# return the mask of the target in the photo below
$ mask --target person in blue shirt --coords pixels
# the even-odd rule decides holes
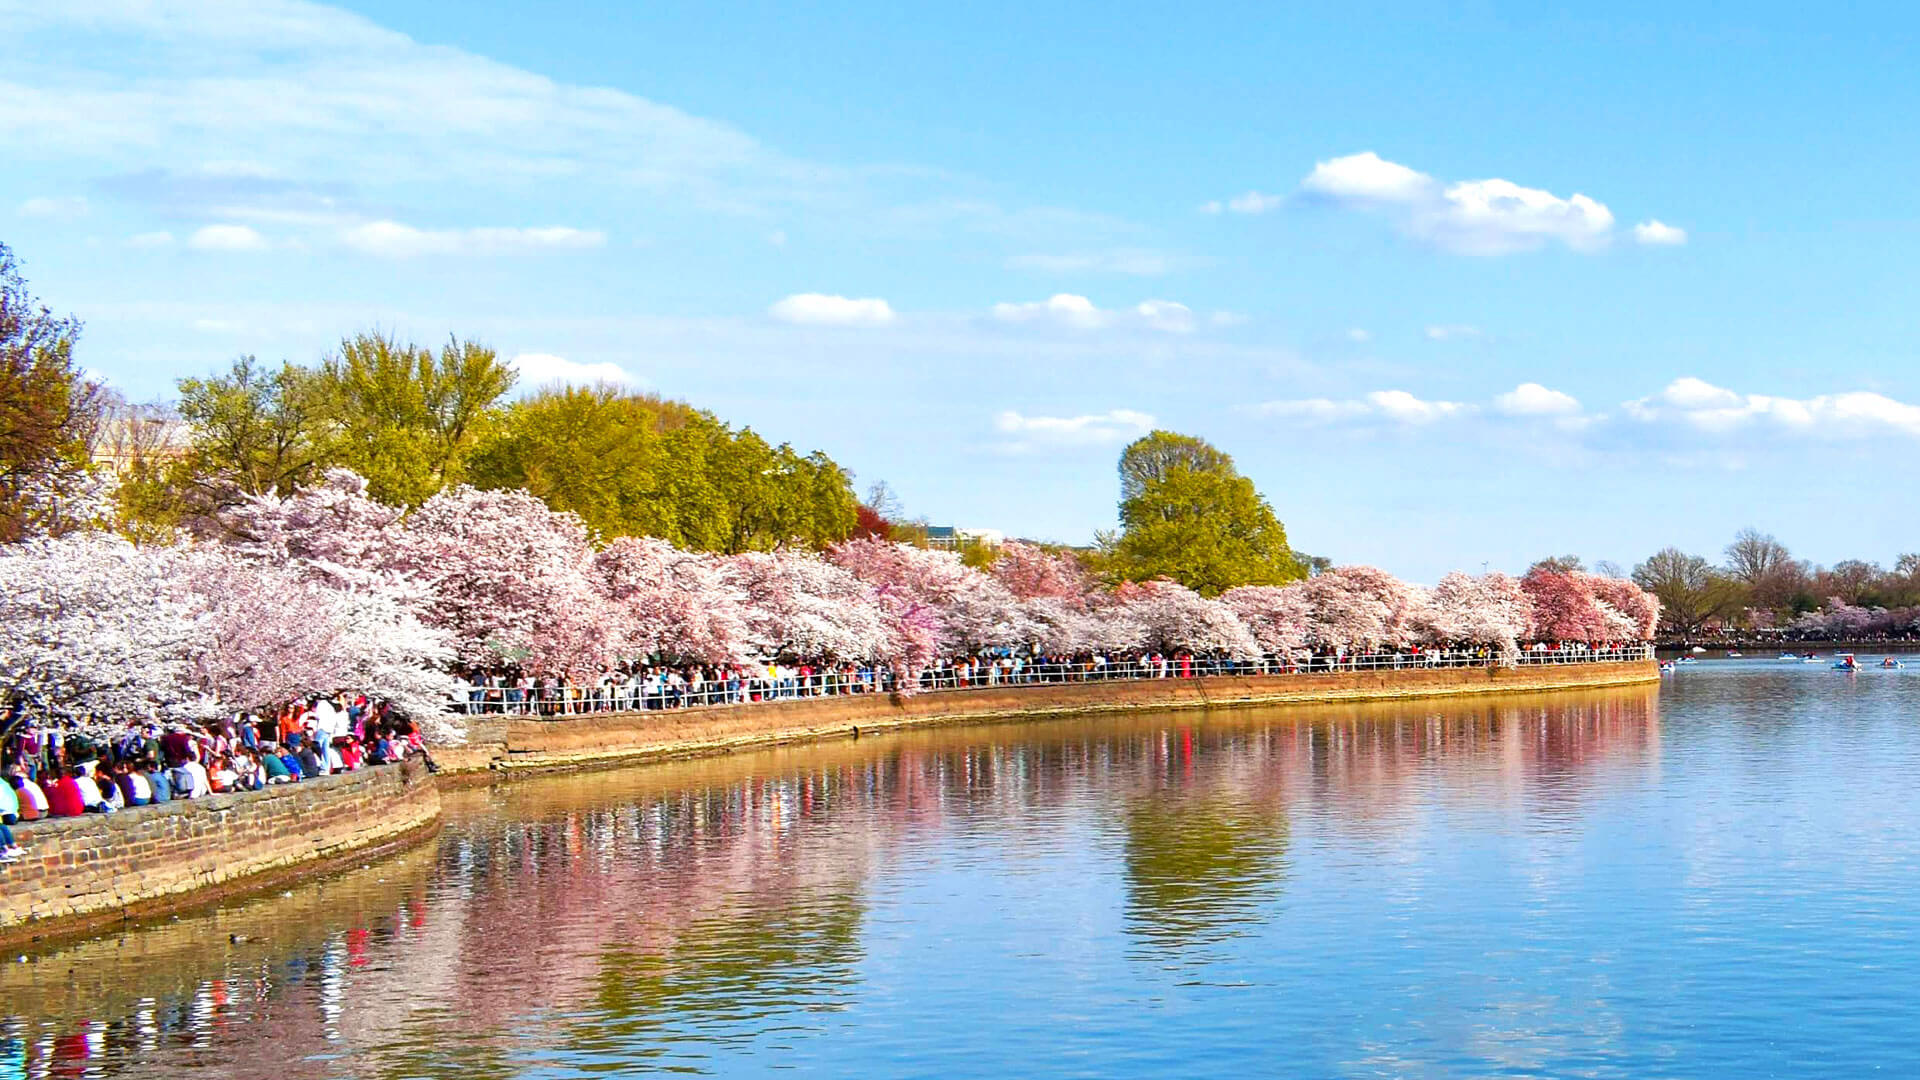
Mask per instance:
[[[152,803],[157,804],[172,801],[172,788],[167,770],[159,766],[156,761],[150,759],[142,763],[143,770],[147,773],[149,784],[153,792]]]

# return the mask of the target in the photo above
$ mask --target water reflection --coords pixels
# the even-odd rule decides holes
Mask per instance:
[[[1065,949],[1063,935],[1084,934],[1073,955],[1105,995],[1129,981],[1125,969],[1243,963],[1242,942],[1268,933],[1290,904],[1301,846],[1373,859],[1431,842],[1434,814],[1492,818],[1528,829],[1561,829],[1613,783],[1645,784],[1657,769],[1661,733],[1652,691],[1627,691],[1478,702],[1065,720],[1035,725],[943,730],[451,794],[445,833],[430,847],[288,892],[24,958],[0,969],[1,1061],[16,1075],[306,1077],[566,1075],[651,1069],[718,1072],[832,1060],[834,1046],[877,1038],[871,1053],[911,1056],[915,1025],[978,1025],[969,1008],[996,997],[962,970],[915,968],[904,957],[938,944],[956,919],[982,922],[974,956],[983,965]],[[1006,891],[1023,875],[1039,877],[1043,896],[1084,905],[1017,953],[1000,945],[1022,931]],[[932,1004],[914,993],[935,978],[963,995]],[[1104,933],[1099,898],[1112,888],[1117,933]],[[861,1010],[899,1010],[888,1022],[861,1026]]]

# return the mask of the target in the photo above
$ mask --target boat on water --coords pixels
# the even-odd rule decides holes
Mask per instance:
[[[1832,669],[1846,671],[1859,671],[1859,665],[1854,655],[1850,653],[1836,654],[1836,658],[1832,665]]]
[[[1802,659],[1798,654],[1790,652],[1782,652],[1777,659],[1781,661],[1798,661]]]
[[[1880,666],[1885,669],[1896,669],[1905,668],[1905,663],[1890,656],[1883,659]]]
[[[1669,675],[1675,673],[1675,666],[1673,662],[1669,661],[1663,661],[1658,664],[1659,672],[1663,675]]]
[[[1692,656],[1683,656],[1672,662],[1676,664],[1687,665],[1697,664],[1699,662],[1697,658]]]
[[[1725,655],[1729,658],[1743,658],[1743,654],[1737,650],[1728,650]]]

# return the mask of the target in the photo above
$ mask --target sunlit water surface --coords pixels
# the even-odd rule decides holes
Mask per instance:
[[[1768,661],[1687,666],[1657,689],[1326,709],[1163,714],[932,731],[450,794],[446,831],[423,849],[280,894],[6,962],[0,975],[0,1076],[559,1077],[650,1072],[904,1076],[1698,1077],[1920,1075],[1920,670],[1846,673]]]

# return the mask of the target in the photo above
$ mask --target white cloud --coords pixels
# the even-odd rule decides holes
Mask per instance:
[[[1110,327],[1143,329],[1169,333],[1189,333],[1197,327],[1196,315],[1188,305],[1171,300],[1149,299],[1123,310],[1102,309],[1088,298],[1077,294],[1059,293],[1043,301],[996,303],[991,310],[992,317],[1004,323],[1048,325],[1080,330]],[[1212,325],[1225,326],[1244,321],[1244,317],[1228,312],[1216,312],[1209,318]]]
[[[190,168],[244,146],[253,160],[243,166],[298,176],[377,165],[384,176],[414,179],[482,173],[545,177],[593,175],[618,183],[720,196],[771,178],[807,183],[802,170],[737,130],[622,91],[564,83],[454,48],[420,42],[342,9],[299,0],[218,0],[135,3],[128,0],[66,0],[48,4],[7,4],[7,32],[32,57],[42,34],[71,62],[12,64],[0,84],[0,145],[33,147],[36,155],[71,153],[98,160],[138,160],[146,167]],[[141,43],[137,51],[114,47],[130,39]]]
[[[1363,328],[1352,328],[1347,331],[1345,335],[1349,341],[1360,344],[1364,344],[1370,342],[1372,338],[1372,334],[1367,330]]]
[[[1581,412],[1580,402],[1570,395],[1533,382],[1519,384],[1514,390],[1495,396],[1494,403],[1495,410],[1507,416],[1526,417],[1550,416],[1561,417],[1574,416]]]
[[[1688,235],[1685,229],[1668,225],[1656,219],[1637,224],[1632,228],[1635,239],[1639,244],[1653,246],[1681,246],[1687,243]]]
[[[215,224],[201,227],[191,234],[187,241],[188,246],[196,250],[226,252],[258,252],[267,250],[270,245],[263,235],[249,226],[229,224]]]
[[[992,309],[993,316],[1003,322],[1018,323],[1049,322],[1077,328],[1094,328],[1106,323],[1111,316],[1097,307],[1085,296],[1062,293],[1043,301],[1016,303],[996,303]]]
[[[1253,411],[1266,416],[1303,419],[1320,422],[1329,422],[1366,416],[1372,411],[1366,402],[1354,400],[1344,400],[1338,401],[1326,398],[1269,401],[1253,407]]]
[[[361,254],[393,258],[439,255],[487,256],[492,255],[517,255],[594,249],[606,246],[605,233],[562,226],[525,228],[491,227],[439,230],[424,230],[395,221],[382,220],[349,227],[340,233],[340,243]]]
[[[1201,206],[1201,212],[1211,214],[1218,214],[1224,211],[1239,214],[1262,214],[1281,207],[1286,201],[1285,196],[1250,190],[1242,194],[1223,201],[1209,201]]]
[[[1402,389],[1369,392],[1358,399],[1338,400],[1319,398],[1267,402],[1254,407],[1254,411],[1265,416],[1291,418],[1323,423],[1351,420],[1375,420],[1417,426],[1476,412],[1475,406],[1459,402],[1421,399]]]
[[[1408,392],[1399,390],[1374,391],[1366,396],[1367,402],[1384,417],[1405,423],[1422,424],[1473,411],[1472,406],[1450,401],[1429,401],[1420,399]]]
[[[995,426],[1001,432],[1018,440],[1008,448],[1025,449],[1034,444],[1065,446],[1107,445],[1131,440],[1152,431],[1155,421],[1154,416],[1134,410],[1114,409],[1105,413],[1070,417],[1029,416],[1013,411],[1003,411],[995,418]]]
[[[1463,324],[1428,325],[1423,332],[1427,340],[1436,342],[1454,340],[1482,340],[1485,336],[1484,332],[1475,326]]]
[[[175,239],[172,233],[167,231],[157,231],[136,234],[128,238],[127,242],[130,247],[148,249],[162,248],[171,246]]]
[[[521,389],[535,389],[554,384],[587,385],[604,384],[637,387],[647,386],[646,380],[631,374],[613,362],[579,363],[556,355],[540,353],[522,353],[512,357],[507,363],[518,373]]]
[[[1171,301],[1149,300],[1137,305],[1135,311],[1145,325],[1152,329],[1168,332],[1185,333],[1194,330],[1193,311],[1186,305]]]
[[[36,197],[25,200],[18,208],[19,216],[44,219],[67,220],[85,216],[89,211],[88,199],[80,196],[62,196],[58,197]]]
[[[1315,167],[1300,184],[1301,190],[1310,194],[1340,201],[1415,202],[1429,197],[1436,185],[1432,177],[1402,165],[1384,160],[1371,151],[1315,163]]]
[[[1773,432],[1841,439],[1891,434],[1920,437],[1920,405],[1904,403],[1875,392],[1853,391],[1801,399],[1735,392],[1694,377],[1681,377],[1655,395],[1627,402],[1621,407],[1628,417],[1646,424],[1670,424],[1702,434],[1724,436],[1755,428]]]
[[[770,306],[769,314],[779,321],[801,325],[870,326],[884,325],[895,321],[895,313],[886,300],[878,298],[850,298],[843,296],[804,292],[787,297]]]
[[[1605,205],[1578,192],[1564,199],[1547,191],[1496,178],[1446,183],[1369,151],[1319,162],[1300,184],[1301,194],[1336,206],[1380,212],[1393,217],[1405,232],[1446,252],[1471,255],[1497,255],[1536,250],[1556,241],[1574,251],[1594,252],[1610,244],[1615,217]]]
[[[1204,259],[1139,249],[1117,249],[1108,251],[1061,254],[1025,254],[1009,256],[1004,263],[1010,269],[1062,274],[1075,273],[1108,273],[1141,276],[1159,276],[1183,267],[1205,262]]]

